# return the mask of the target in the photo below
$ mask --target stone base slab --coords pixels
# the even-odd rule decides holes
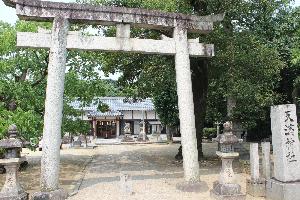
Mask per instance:
[[[185,182],[179,183],[176,185],[176,189],[181,191],[184,192],[194,192],[198,193],[202,191],[203,189],[203,185],[200,181],[198,182]]]
[[[287,183],[281,182],[274,179],[268,179],[266,183],[266,199],[269,200],[293,200],[300,199],[300,180],[299,182]]]
[[[125,135],[121,141],[122,142],[136,142],[134,140],[130,134],[125,134]]]
[[[219,182],[217,181],[215,182],[214,183],[213,188],[210,192],[211,199],[212,198],[218,200],[244,200],[246,199],[246,195],[242,194],[241,191],[241,186],[237,184],[219,184]]]
[[[149,141],[149,139],[147,135],[145,133],[145,141],[144,139],[144,135],[143,134],[139,134],[139,135],[137,139],[138,142],[145,142]]]
[[[0,200],[28,200],[29,198],[29,197],[28,193],[24,193],[26,192],[19,194],[18,195],[14,195],[2,193],[0,193]]]
[[[246,187],[246,191],[247,191],[246,193],[254,197],[265,197],[266,195],[266,185],[265,181],[254,182],[248,179],[247,178]]]
[[[65,190],[61,189],[57,190],[49,192],[37,192],[33,194],[32,199],[33,200],[64,200],[68,198],[68,194]]]

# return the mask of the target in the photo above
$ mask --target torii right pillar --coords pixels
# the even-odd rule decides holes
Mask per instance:
[[[176,75],[177,89],[178,101],[180,124],[180,128],[182,143],[183,164],[184,172],[185,182],[177,185],[177,189],[184,191],[188,191],[192,192],[199,189],[200,185],[200,175],[199,170],[198,155],[196,133],[195,124],[194,107],[192,85],[188,44],[187,30],[177,25],[174,29],[174,37],[176,49],[175,60]]]

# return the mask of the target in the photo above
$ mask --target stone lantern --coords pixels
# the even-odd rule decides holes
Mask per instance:
[[[139,135],[137,139],[137,141],[141,142],[145,142],[149,141],[149,138],[147,137],[146,130],[146,122],[143,120],[142,120],[139,125],[140,125],[140,131]]]
[[[0,164],[4,165],[4,166],[6,170],[6,180],[4,185],[0,193],[0,200],[27,200],[28,198],[28,193],[25,192],[21,186],[18,179],[18,170],[21,163],[25,161],[25,157],[21,157],[20,153],[23,145],[21,140],[17,139],[17,129],[16,125],[11,125],[8,131],[9,139],[6,139],[0,140],[0,148],[4,149],[5,153],[4,154],[4,159],[0,159]]]
[[[219,142],[219,148],[216,154],[221,158],[222,162],[222,168],[219,176],[219,180],[214,182],[213,187],[210,193],[212,198],[223,200],[223,199],[230,200],[243,200],[247,197],[241,193],[241,186],[236,183],[235,176],[232,166],[233,160],[239,156],[240,153],[234,152],[234,144],[238,143],[239,139],[232,133],[232,122],[227,122],[223,124],[224,128],[224,133],[217,136],[218,137],[213,140]]]
[[[131,135],[132,135],[132,132],[130,127],[130,123],[125,123],[124,132],[124,136],[122,140],[122,142],[134,142],[134,141]]]

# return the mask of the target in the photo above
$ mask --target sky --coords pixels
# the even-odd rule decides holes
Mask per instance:
[[[5,6],[5,5],[2,0],[0,0],[0,20],[13,24],[16,22],[17,18],[15,11],[15,10],[16,9],[12,8]],[[74,2],[77,0],[50,0],[50,1],[67,2]]]

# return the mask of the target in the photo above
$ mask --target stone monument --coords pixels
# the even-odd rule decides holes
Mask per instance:
[[[274,175],[271,179],[267,180],[266,190],[266,199],[271,200],[287,200],[300,199],[300,158],[299,143],[297,121],[296,110],[296,106],[293,104],[287,104],[285,105],[280,105],[271,107],[271,118],[272,140],[273,147],[274,167]]]
[[[11,125],[9,128],[8,132],[9,136],[9,139],[4,139],[0,141],[0,148],[1,148],[5,150],[4,157],[5,158],[0,160],[0,164],[5,166],[6,172],[6,180],[2,189],[0,193],[0,200],[27,200],[28,198],[28,193],[25,192],[21,186],[18,179],[18,172],[21,162],[26,161],[25,157],[21,157],[20,153],[23,145],[21,140],[17,139],[17,129],[16,125]]]
[[[258,143],[251,143],[250,146],[250,163],[251,175],[251,179],[247,179],[246,185],[246,189],[247,193],[248,194],[255,197],[264,197],[265,195],[265,179],[263,179],[260,177],[260,173],[259,166],[260,168],[259,157],[259,147]]]
[[[233,160],[239,156],[239,153],[235,152],[233,145],[239,142],[239,140],[232,132],[232,122],[227,122],[223,124],[224,128],[223,134],[217,135],[219,136],[213,140],[216,141],[220,144],[220,149],[215,153],[220,157],[222,161],[222,168],[219,176],[219,180],[213,183],[213,188],[210,192],[212,198],[219,200],[244,200],[247,196],[241,193],[241,186],[236,183],[235,176],[232,166]]]

